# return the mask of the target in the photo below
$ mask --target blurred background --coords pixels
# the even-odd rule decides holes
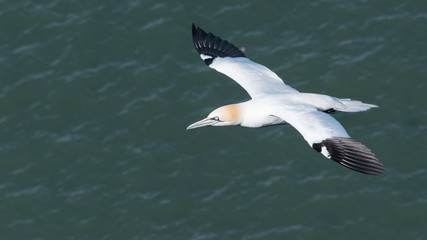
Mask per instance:
[[[70,1],[56,0],[34,1],[0,1],[0,239],[361,239],[424,239],[427,234],[427,172],[426,168],[427,120],[427,4],[423,1],[354,1],[328,0],[304,1],[136,1]],[[218,106],[249,100],[247,93],[231,79],[205,66],[192,45],[191,27],[193,23],[245,49],[245,56],[274,70],[285,82],[301,91],[326,94],[342,98],[352,98],[380,106],[367,112],[334,114],[351,136],[367,145],[387,168],[382,176],[370,176],[353,172],[325,158],[311,149],[297,131],[288,125],[257,129],[235,127],[186,130],[187,125],[201,119]]]

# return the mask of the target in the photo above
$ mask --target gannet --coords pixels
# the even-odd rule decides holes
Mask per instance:
[[[384,172],[383,166],[369,148],[357,141],[351,138],[342,125],[329,114],[336,111],[345,112],[355,112],[364,111],[377,106],[350,99],[343,99],[315,93],[303,93],[285,84],[281,78],[268,68],[252,61],[246,57],[244,53],[231,43],[201,29],[192,24],[192,36],[194,45],[205,64],[231,78],[247,91],[251,99],[245,102],[222,106],[214,110],[205,118],[188,126],[186,130],[207,126],[228,126],[239,125],[244,127],[255,128],[283,124],[290,124],[298,131],[312,148],[326,157],[352,170],[366,174],[376,175]]]

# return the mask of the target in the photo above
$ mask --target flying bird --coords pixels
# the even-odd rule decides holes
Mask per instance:
[[[222,106],[214,110],[205,118],[188,126],[187,130],[207,126],[228,126],[239,125],[244,127],[255,128],[283,124],[290,124],[298,131],[312,148],[326,157],[348,168],[361,173],[376,175],[384,172],[383,166],[369,148],[357,141],[351,138],[342,125],[329,114],[336,111],[345,112],[357,112],[364,111],[377,106],[350,99],[343,99],[321,94],[309,93],[303,93],[285,84],[281,78],[268,68],[252,61],[246,57],[244,53],[231,43],[201,29],[192,24],[192,35],[194,46],[205,64],[231,78],[247,91],[251,99],[245,102]]]

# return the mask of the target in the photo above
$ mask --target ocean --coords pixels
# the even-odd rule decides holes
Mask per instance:
[[[427,239],[427,147],[427,3],[422,1],[354,1],[332,0],[298,1],[152,1],[148,0],[102,1],[49,0],[41,1],[3,1],[0,7],[0,239],[154,239],[208,240],[213,239]],[[209,127],[186,131],[188,125],[203,118],[218,106],[249,100],[249,95],[235,82],[205,65],[194,48],[191,36],[192,23],[244,49],[247,57],[272,69],[289,85],[301,91],[355,99],[380,106],[365,112],[333,114],[352,137],[368,146],[385,166],[385,174],[370,176],[351,171],[329,160],[310,148],[299,133],[289,125],[255,129],[239,127]]]

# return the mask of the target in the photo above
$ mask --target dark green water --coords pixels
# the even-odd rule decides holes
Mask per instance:
[[[427,4],[423,1],[252,1],[113,1],[3,1],[0,7],[0,239],[356,239],[427,239],[427,148]],[[324,158],[310,148],[290,125],[251,130],[238,127],[185,130],[189,124],[204,117],[217,106],[248,100],[248,95],[233,81],[205,66],[192,45],[191,30],[192,22],[246,49],[248,57],[271,68],[289,84],[299,90],[357,99],[381,106],[366,112],[333,115],[346,127],[350,135],[369,146],[386,166],[386,174],[374,177],[352,172]]]

